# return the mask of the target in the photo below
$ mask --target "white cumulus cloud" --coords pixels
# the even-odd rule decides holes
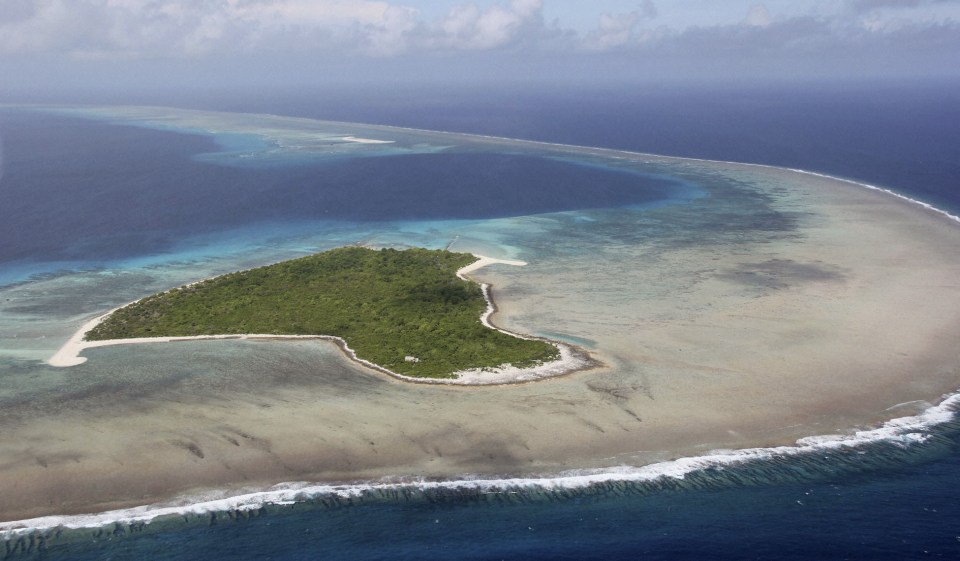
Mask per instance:
[[[470,2],[454,7],[444,16],[434,21],[424,21],[417,10],[399,3],[374,0],[223,0],[216,2],[193,0],[4,0],[0,7],[0,54],[48,52],[84,57],[98,52],[103,56],[197,56],[212,53],[329,50],[385,56],[429,49],[482,50],[506,46],[542,26],[542,0],[513,0],[482,6]]]
[[[769,11],[764,4],[753,5],[744,21],[746,25],[758,27],[763,27],[771,25],[772,19]]]
[[[952,14],[960,12],[960,0],[845,0],[829,10],[793,10],[778,0],[755,4],[739,23],[685,25],[667,15],[677,5],[664,2],[659,11],[653,0],[637,0],[629,13],[597,13],[595,27],[587,32],[566,28],[559,22],[544,23],[544,0],[453,0],[447,11],[427,17],[412,5],[418,0],[0,0],[0,61],[26,67],[28,59],[71,60],[194,61],[199,69],[206,61],[235,61],[239,67],[245,59],[328,61],[401,58],[472,59],[487,53],[505,60],[597,60],[616,56],[633,72],[644,63],[712,72],[749,64],[780,70],[803,63],[813,71],[848,60],[855,71],[871,65],[881,70],[888,60],[901,60],[903,68],[913,69],[932,64],[937,72],[946,71],[945,61],[960,43],[960,25]],[[671,24],[661,23],[661,12]]]
[[[649,37],[650,32],[638,33],[639,24],[644,20],[656,18],[658,12],[652,0],[644,0],[638,9],[627,13],[613,14],[601,14],[597,28],[585,34],[582,40],[582,47],[591,51],[605,51],[626,45],[632,42],[637,42]]]

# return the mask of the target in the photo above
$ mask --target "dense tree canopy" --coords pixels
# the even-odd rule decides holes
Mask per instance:
[[[523,367],[557,357],[558,349],[545,341],[520,339],[485,327],[479,319],[487,306],[480,285],[456,277],[456,270],[476,260],[473,255],[439,250],[413,249],[404,250],[345,247],[306,257],[226,275],[150,296],[116,311],[85,336],[90,341],[122,338],[230,334],[325,335],[340,336],[362,358],[401,374],[420,377],[447,377],[457,370],[499,366],[507,363]]]

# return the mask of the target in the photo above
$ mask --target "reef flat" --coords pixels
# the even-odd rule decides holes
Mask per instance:
[[[170,155],[164,171],[195,164],[205,184],[176,192],[176,202],[223,187],[203,211],[215,216],[227,193],[243,192],[261,211],[265,200],[291,201],[290,220],[233,225],[218,233],[183,234],[167,225],[177,244],[127,260],[103,261],[6,286],[0,296],[0,331],[4,381],[0,419],[0,480],[7,482],[0,506],[7,519],[105,510],[167,501],[185,505],[214,490],[218,496],[240,495],[292,481],[335,483],[404,478],[537,477],[577,470],[615,470],[729,450],[791,445],[810,435],[847,435],[927,410],[960,385],[957,339],[960,320],[960,229],[956,220],[921,205],[851,182],[785,169],[369,126],[157,109],[103,109],[92,119],[111,119],[104,136],[130,131],[149,138],[163,124],[171,145],[187,131],[210,139],[242,132],[271,142],[181,161]],[[335,345],[308,340],[183,341],[172,345],[121,345],[86,349],[87,362],[65,370],[44,363],[84,323],[112,308],[186,282],[357,243],[381,247],[426,247],[526,261],[527,267],[492,265],[470,275],[496,287],[496,324],[506,330],[576,344],[604,363],[603,367],[531,384],[478,388],[403,383],[346,359]],[[525,165],[540,161],[636,181],[604,200],[604,182],[576,184],[566,192],[583,194],[562,208],[512,207],[482,218],[442,211],[423,217],[434,196],[462,196],[451,179],[473,154],[496,155],[485,163]],[[368,176],[341,173],[347,164],[360,168],[373,163],[411,181],[384,182],[381,191],[397,201],[418,200],[417,214],[393,221],[335,215],[338,185]],[[559,174],[540,184],[539,167],[509,186],[517,201],[551,196]],[[236,182],[250,173],[258,180],[288,173],[289,182],[272,185],[268,198]],[[433,168],[448,167],[428,197],[418,191]],[[320,193],[308,221],[303,215],[307,191]],[[148,190],[118,174],[117,189]],[[395,142],[378,144],[338,141],[348,136]],[[626,197],[632,189],[656,194],[646,199]],[[42,175],[51,163],[39,160],[32,173]],[[474,192],[464,206],[488,201]],[[164,184],[168,199],[180,184]]]

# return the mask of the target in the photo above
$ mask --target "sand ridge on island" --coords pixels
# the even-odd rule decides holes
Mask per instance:
[[[560,350],[560,358],[528,368],[518,368],[508,364],[495,368],[478,368],[454,372],[455,378],[422,378],[403,375],[358,357],[353,349],[340,337],[322,334],[290,335],[264,334],[236,334],[146,337],[92,341],[85,340],[86,335],[119,308],[88,321],[51,357],[47,360],[47,364],[56,367],[70,367],[85,363],[87,358],[79,355],[84,349],[122,345],[218,340],[322,340],[334,342],[351,359],[372,369],[405,381],[433,384],[478,385],[497,385],[526,382],[567,374],[598,365],[586,352],[565,343],[548,341]],[[466,275],[481,268],[495,264],[526,266],[526,261],[500,259],[474,254],[477,260],[457,270],[455,275],[464,280],[471,280]],[[499,328],[489,321],[497,309],[490,292],[490,284],[479,282],[487,307],[480,319],[485,326],[511,336],[526,339],[545,339],[526,336]]]

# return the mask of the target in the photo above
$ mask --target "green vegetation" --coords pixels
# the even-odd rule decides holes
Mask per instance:
[[[558,357],[558,349],[546,342],[516,338],[483,326],[479,319],[487,306],[479,284],[456,278],[455,271],[476,259],[471,254],[421,249],[397,250],[348,247],[224,276],[150,296],[118,310],[86,335],[88,341],[125,338],[227,334],[331,335],[343,338],[359,357],[404,375],[420,377],[449,377],[453,371],[471,368],[494,367],[507,363],[523,367]],[[405,357],[416,357],[419,361],[408,361]]]

